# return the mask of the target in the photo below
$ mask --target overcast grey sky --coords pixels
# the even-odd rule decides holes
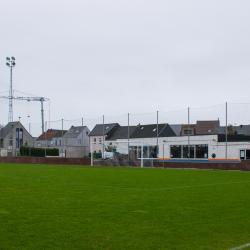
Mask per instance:
[[[50,120],[64,119],[93,118],[105,115],[113,116],[131,113],[136,114],[158,111],[171,111],[184,109],[188,107],[197,108],[211,106],[227,102],[234,103],[249,103],[250,33],[250,0],[244,0],[187,0],[164,1],[132,0],[102,0],[89,1],[79,0],[66,1],[60,0],[0,0],[0,7],[0,74],[0,91],[0,95],[8,95],[10,76],[10,69],[5,65],[7,56],[15,56],[17,65],[13,70],[13,89],[22,92],[50,99]],[[40,123],[40,102],[33,102],[28,105],[26,101],[13,101],[13,119],[17,120],[20,115],[23,123]],[[0,99],[0,123],[8,123],[8,100]],[[48,101],[45,105],[45,119],[48,120]],[[21,93],[15,92],[15,96],[28,96]]]

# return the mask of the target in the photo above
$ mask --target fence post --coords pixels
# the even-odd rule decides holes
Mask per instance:
[[[158,110],[157,112],[157,155],[156,156],[158,159],[159,155],[159,151],[158,146],[159,148],[158,141]]]
[[[227,161],[227,129],[228,131],[227,124],[227,101],[226,104],[226,163]]]
[[[190,161],[190,135],[189,134],[190,128],[189,123],[190,125],[190,120],[189,107],[188,108],[188,161]]]
[[[29,125],[29,158],[30,156],[30,134],[31,136],[30,131],[30,122]]]
[[[64,150],[63,145],[63,118],[62,121],[62,158],[63,156],[63,148]]]
[[[129,153],[129,112],[128,115],[128,162],[130,160]]]
[[[163,169],[164,167],[164,142],[163,144]]]
[[[83,117],[82,120],[82,158],[85,156],[83,155],[84,153],[83,154],[84,150],[83,139]]]
[[[104,159],[104,114],[103,117],[103,150],[102,159]]]
[[[46,142],[45,147],[45,158],[46,156],[47,142],[47,122],[45,122],[45,144]]]

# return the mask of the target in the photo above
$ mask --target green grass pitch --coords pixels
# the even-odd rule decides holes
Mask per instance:
[[[61,249],[177,249],[232,249],[250,243],[250,172],[230,171],[217,171],[166,169],[154,169],[119,167],[63,166],[8,164],[0,163],[0,250]],[[243,249],[250,249],[249,246]]]

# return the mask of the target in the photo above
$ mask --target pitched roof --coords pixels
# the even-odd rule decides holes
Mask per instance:
[[[116,128],[120,127],[121,126],[117,123],[112,123],[114,124],[104,124],[104,135],[106,135],[106,139],[110,138],[109,137]],[[103,124],[97,124],[90,133],[89,136],[102,136],[103,134]]]
[[[180,136],[181,132],[181,124],[175,124],[173,125],[169,125],[176,135],[176,136]]]
[[[148,125],[138,125],[135,130],[131,135],[130,138],[148,138],[157,137],[157,124],[152,124]],[[167,124],[158,124],[158,136],[160,133],[166,125]]]
[[[210,134],[214,134],[215,130],[215,127],[218,126],[219,126],[219,120],[213,120],[209,121],[197,121],[196,124],[196,135],[200,135],[204,134],[205,135]]]
[[[52,131],[57,133],[52,137],[55,138],[62,137],[62,134],[64,135],[63,136],[67,133],[67,130],[63,130],[63,132],[64,133],[62,133],[62,131],[57,131],[59,132],[54,131]]]
[[[236,129],[237,133],[237,134],[248,135],[250,135],[250,125],[242,125],[238,126],[233,126],[233,131],[235,131]],[[215,127],[215,129],[216,133],[220,134],[224,134],[225,132],[226,126],[217,126],[219,127]]]
[[[58,132],[45,132],[39,136],[36,140],[36,141],[45,140],[49,140]]]
[[[1,138],[5,138],[11,131],[15,126],[19,124],[19,122],[17,121],[15,122],[9,122],[6,126],[1,129]]]
[[[128,139],[128,126],[121,126],[116,129],[115,129],[111,135],[108,139],[108,140],[113,141],[117,140],[118,139]],[[132,133],[133,133],[136,128],[136,126],[129,126],[129,135],[130,137]]]
[[[74,127],[76,126],[71,126],[71,128],[65,133],[64,137],[67,138],[77,138],[79,135],[83,130],[86,126],[78,126]]]
[[[171,126],[168,124],[166,124],[166,125],[159,134],[158,136],[161,137],[171,137],[176,136],[176,134],[173,130]]]

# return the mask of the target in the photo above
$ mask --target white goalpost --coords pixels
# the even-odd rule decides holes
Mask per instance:
[[[125,166],[148,167],[153,167],[153,160],[156,158],[150,157],[149,151],[151,146],[144,145],[142,140],[120,140],[118,141],[105,141],[104,144],[101,142],[91,142],[91,166],[98,165],[112,164],[114,166]],[[104,153],[103,151],[104,148]]]

